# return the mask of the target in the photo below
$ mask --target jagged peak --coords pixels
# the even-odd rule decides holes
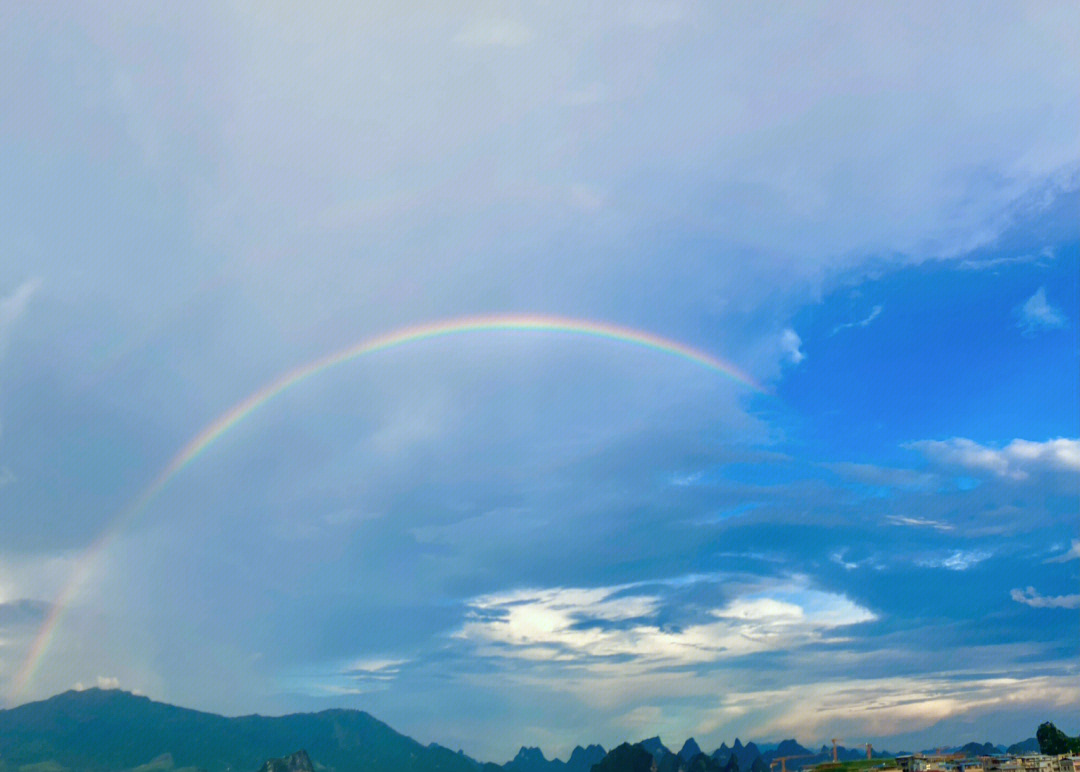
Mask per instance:
[[[679,757],[685,760],[689,760],[698,754],[702,753],[702,751],[695,739],[691,737],[686,740],[681,749],[678,753]]]
[[[539,747],[530,747],[522,746],[513,760],[516,762],[521,761],[528,761],[533,762],[538,761],[547,762],[542,751]]]
[[[284,757],[268,759],[260,768],[259,772],[315,772],[309,756],[305,750],[302,749]]]

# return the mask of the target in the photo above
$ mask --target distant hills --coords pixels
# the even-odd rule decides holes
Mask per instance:
[[[423,745],[362,711],[338,709],[276,717],[254,716],[228,717],[172,706],[118,690],[89,689],[68,692],[0,712],[0,772],[632,772],[644,764],[643,772],[700,772],[770,772],[770,763],[782,757],[801,757],[787,762],[789,771],[833,758],[831,745],[814,752],[790,738],[763,752],[753,742],[724,744],[707,755],[693,738],[687,739],[676,754],[657,737],[618,746],[609,753],[599,745],[577,746],[566,761],[546,758],[539,748],[524,747],[506,764],[484,763],[436,744]],[[1002,746],[971,743],[960,749],[973,755],[1001,752]],[[838,759],[853,760],[866,757],[862,749],[838,748]],[[1010,747],[1009,752],[1039,748],[1034,738]]]

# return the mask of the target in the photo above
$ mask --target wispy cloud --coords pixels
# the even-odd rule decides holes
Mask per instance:
[[[755,736],[780,736],[814,734],[824,730],[866,735],[888,736],[896,733],[898,726],[911,730],[930,726],[949,717],[978,714],[1000,709],[1005,706],[1073,706],[1080,703],[1080,689],[1072,674],[1021,678],[1003,676],[976,678],[957,676],[905,677],[834,681],[796,685],[779,691],[727,695],[727,701],[751,708],[763,703],[787,706],[774,717],[754,726]]]
[[[1072,560],[1080,559],[1080,540],[1073,540],[1070,549],[1060,555],[1049,558],[1043,562],[1045,563],[1063,563]]]
[[[1004,256],[981,258],[972,258],[961,260],[956,266],[962,270],[992,270],[1008,266],[1035,263],[1047,263],[1055,257],[1052,249],[1047,248],[1038,253],[1009,256]]]
[[[921,566],[935,568],[942,568],[954,571],[965,571],[993,556],[993,552],[982,550],[956,550],[946,555],[930,556],[919,559],[916,563]]]
[[[1014,312],[1019,318],[1018,325],[1025,335],[1032,335],[1041,330],[1053,329],[1063,327],[1066,323],[1066,319],[1060,310],[1051,305],[1047,300],[1045,287],[1041,287]]]
[[[1045,596],[1038,593],[1034,587],[1028,586],[1025,590],[1013,589],[1009,594],[1014,601],[1036,608],[1053,608],[1076,609],[1080,608],[1080,594],[1076,594],[1057,596]]]
[[[946,441],[925,440],[905,444],[904,447],[918,450],[933,461],[946,465],[963,467],[967,469],[990,472],[1000,477],[1022,480],[1027,479],[1031,474],[1042,471],[1080,472],[1080,439],[1058,438],[1041,442],[1015,439],[1003,448],[992,448],[965,438],[954,438]]]
[[[918,527],[929,528],[940,531],[949,531],[954,530],[954,526],[945,522],[932,520],[924,518],[898,515],[887,515],[884,520],[890,524],[895,526]]]
[[[830,335],[834,335],[843,330],[855,327],[865,327],[872,323],[881,313],[884,308],[880,305],[875,305],[866,317],[857,321],[840,324],[834,327]]]

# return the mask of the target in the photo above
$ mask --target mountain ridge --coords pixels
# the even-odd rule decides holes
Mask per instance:
[[[0,772],[30,772],[19,768],[49,762],[53,771],[112,772],[137,769],[145,772],[306,772],[299,761],[296,770],[263,770],[265,763],[290,759],[303,747],[314,770],[321,772],[589,772],[611,755],[599,744],[577,745],[566,760],[548,759],[540,748],[525,746],[507,763],[481,762],[433,742],[425,746],[360,709],[329,708],[318,712],[268,716],[255,713],[232,717],[172,705],[117,689],[93,689],[66,691],[46,699],[0,710]],[[621,758],[636,764],[636,747],[649,754],[658,772],[769,772],[769,763],[783,756],[806,756],[787,765],[791,769],[831,758],[831,748],[823,746],[817,754],[792,739],[784,740],[762,753],[752,740],[744,744],[737,737],[731,747],[724,743],[707,755],[693,738],[687,738],[676,755],[656,735],[634,744],[622,743]],[[838,757],[845,761],[864,757],[863,750],[838,748]],[[962,747],[969,752],[1006,746],[972,742]]]

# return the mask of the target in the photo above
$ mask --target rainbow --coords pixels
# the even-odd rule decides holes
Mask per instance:
[[[92,574],[101,557],[168,483],[232,428],[269,401],[296,385],[331,368],[366,355],[421,341],[478,332],[531,331],[576,335],[629,344],[678,357],[723,375],[761,394],[771,394],[766,388],[732,364],[694,347],[653,333],[603,322],[535,314],[503,314],[463,317],[405,327],[367,339],[291,370],[246,397],[206,426],[181,449],[130,505],[113,520],[98,539],[83,553],[35,637],[14,679],[10,700],[14,704],[31,682],[47,651],[65,612]]]

